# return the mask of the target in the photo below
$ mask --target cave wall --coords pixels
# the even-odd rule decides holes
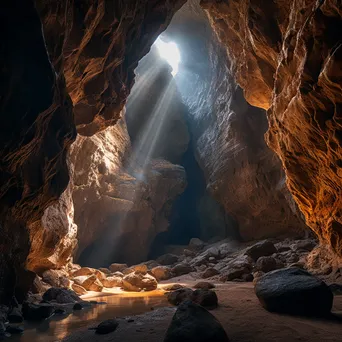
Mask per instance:
[[[167,25],[173,14],[185,1],[104,1],[80,0],[71,2],[66,0],[37,1],[29,0],[1,1],[0,10],[1,24],[1,88],[0,107],[2,122],[0,130],[1,150],[0,176],[1,180],[0,201],[0,303],[10,299],[14,292],[21,301],[33,279],[33,274],[26,270],[26,260],[30,250],[35,253],[34,258],[29,258],[29,268],[39,268],[39,258],[45,266],[53,260],[52,241],[56,242],[65,261],[67,256],[62,253],[70,247],[60,245],[57,240],[52,240],[59,234],[42,233],[43,226],[40,222],[46,208],[55,203],[68,184],[67,152],[76,135],[75,123],[80,134],[91,135],[116,122],[133,83],[134,75],[133,71],[138,61],[148,50],[153,41]],[[72,234],[72,227],[65,229],[64,223],[59,221],[66,234]],[[49,213],[55,216],[58,205]],[[36,253],[41,249],[43,254]],[[73,213],[69,212],[64,218]]]
[[[245,100],[241,89],[235,82],[226,50],[217,39],[204,12],[199,6],[198,1],[194,0],[187,3],[174,17],[165,34],[177,43],[182,54],[182,60],[176,80],[177,84],[190,113],[189,120],[197,159],[205,175],[208,190],[223,206],[226,212],[237,221],[240,236],[245,240],[284,235],[301,235],[306,228],[301,216],[286,186],[284,173],[280,162],[274,153],[269,149],[264,140],[267,124],[266,114],[264,110],[249,105]]]
[[[89,136],[107,127],[115,124],[126,101],[134,82],[134,71],[139,61],[149,50],[153,42],[167,26],[175,12],[184,4],[186,0],[136,0],[132,1],[120,0],[116,1],[108,0],[99,1],[89,0],[77,0],[72,2],[65,0],[35,0],[42,21],[46,42],[50,57],[54,64],[63,66],[68,91],[72,99],[74,106],[75,123],[80,134]]]
[[[288,187],[305,218],[307,223],[323,242],[330,246],[335,253],[342,255],[341,182],[341,104],[342,100],[341,85],[341,70],[342,48],[341,39],[342,23],[341,18],[342,10],[340,0],[298,0],[286,2],[278,0],[272,2],[255,0],[229,1],[202,0],[201,3],[208,13],[211,23],[222,43],[226,46],[231,64],[231,68],[239,84],[243,88],[245,97],[250,104],[267,110],[269,129],[266,135],[267,144],[277,153],[285,170]]]
[[[2,1],[0,5],[1,47],[1,90],[0,105],[1,117],[0,138],[1,142],[0,158],[1,162],[0,171],[1,184],[0,197],[0,302],[6,302],[15,293],[20,301],[29,287],[32,275],[25,271],[25,263],[30,247],[30,225],[40,220],[46,208],[56,200],[67,186],[69,178],[66,160],[67,150],[76,136],[71,100],[66,90],[63,72],[58,66],[52,67],[47,54],[40,20],[32,1],[15,0],[10,2]]]

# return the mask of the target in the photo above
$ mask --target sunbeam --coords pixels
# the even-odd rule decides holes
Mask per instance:
[[[167,61],[172,68],[172,75],[175,76],[178,72],[178,66],[180,62],[180,53],[176,43],[172,42],[167,42],[163,41],[159,36],[155,42],[155,44],[161,57]]]

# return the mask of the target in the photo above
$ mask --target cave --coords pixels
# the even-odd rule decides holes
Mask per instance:
[[[193,0],[76,0],[3,0],[0,5],[1,29],[1,103],[0,280],[0,339],[12,341],[70,342],[81,340],[165,341],[339,341],[342,304],[341,123],[342,8],[340,0],[305,1]]]

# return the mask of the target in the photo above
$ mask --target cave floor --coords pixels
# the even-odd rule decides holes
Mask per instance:
[[[232,342],[258,342],[321,341],[341,341],[342,325],[342,296],[335,296],[333,310],[334,318],[328,320],[297,317],[269,313],[261,307],[254,293],[252,283],[231,283],[217,284],[216,291],[219,299],[220,307],[211,311],[222,324]],[[82,329],[74,332],[61,341],[66,342],[109,341],[140,342],[159,342],[163,341],[164,336],[176,308],[165,307],[156,309],[142,315],[134,316],[134,322],[129,322],[122,317],[118,328],[115,332],[107,335],[95,335],[94,331]],[[191,285],[195,280],[185,276],[172,280]]]

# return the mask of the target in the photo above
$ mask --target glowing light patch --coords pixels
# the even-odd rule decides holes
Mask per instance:
[[[159,53],[162,58],[165,59],[172,68],[172,75],[174,76],[176,75],[178,71],[178,67],[180,60],[180,55],[179,50],[177,46],[174,42],[165,42],[161,39],[158,37],[155,43],[157,47]]]

